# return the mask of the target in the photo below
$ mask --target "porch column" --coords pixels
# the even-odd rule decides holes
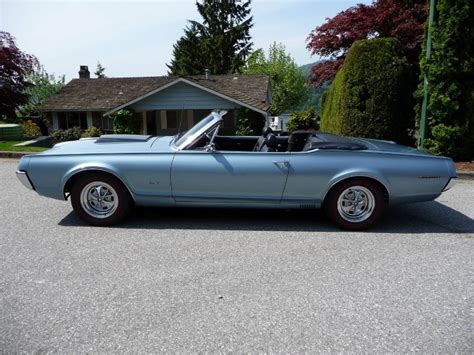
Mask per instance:
[[[147,112],[145,111],[143,112],[142,113],[142,134],[147,134]]]
[[[160,112],[161,124],[161,129],[167,129],[167,121],[166,112],[165,110],[161,110]]]
[[[192,128],[193,126],[193,115],[194,111],[192,110],[187,110],[187,120],[188,126],[187,124],[188,129]]]
[[[57,112],[52,112],[52,121],[53,129],[59,129],[59,125],[58,116]]]
[[[86,111],[87,124],[87,128],[91,128],[93,125],[93,121],[92,112],[88,111],[87,113]]]

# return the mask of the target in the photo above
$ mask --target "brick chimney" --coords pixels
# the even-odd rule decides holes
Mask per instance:
[[[90,77],[90,73],[88,69],[88,66],[84,65],[81,65],[80,67],[79,74],[79,78],[85,79],[89,79]]]

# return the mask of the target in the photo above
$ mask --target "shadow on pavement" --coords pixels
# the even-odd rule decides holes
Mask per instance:
[[[161,229],[196,229],[258,231],[333,232],[339,230],[326,217],[321,210],[290,210],[268,209],[186,208],[136,208],[132,216],[122,224],[108,228]],[[467,216],[447,206],[437,202],[427,202],[393,207],[386,211],[385,215],[378,225],[362,233],[474,233],[474,221]],[[62,226],[88,226],[72,212],[58,223]]]

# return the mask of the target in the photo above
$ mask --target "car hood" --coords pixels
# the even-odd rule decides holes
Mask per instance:
[[[161,137],[157,137],[134,135],[128,135],[124,136],[118,136],[109,139],[97,138],[88,138],[75,141],[63,142],[57,144],[52,148],[37,155],[76,155],[99,154],[122,154],[145,153],[168,152],[172,151],[170,144],[173,137],[169,136]]]

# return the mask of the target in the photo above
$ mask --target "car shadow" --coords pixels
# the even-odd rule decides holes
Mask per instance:
[[[291,210],[269,209],[179,208],[153,208],[136,208],[132,216],[123,223],[109,228],[158,229],[196,229],[258,231],[326,232],[332,232],[340,230],[329,221],[321,210]],[[389,208],[380,222],[374,227],[364,233],[474,233],[474,223],[473,219],[445,205],[435,202],[419,203]],[[87,224],[78,218],[75,213],[71,212],[58,223],[62,226],[87,226]]]

